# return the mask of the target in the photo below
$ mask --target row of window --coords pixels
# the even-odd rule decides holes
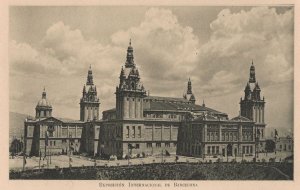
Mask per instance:
[[[242,149],[242,153],[245,154],[252,154],[253,152],[253,147],[251,146],[243,146]]]
[[[285,143],[284,146],[281,145],[281,144],[279,146],[280,150],[282,150],[282,146],[283,148],[283,150],[286,151],[287,149],[287,145]],[[292,146],[290,145],[288,145],[288,150],[291,150],[292,148]]]
[[[222,133],[222,141],[237,141],[238,139],[238,135],[239,134],[230,132],[228,133],[229,132],[226,132]],[[217,132],[208,132],[207,135],[207,140],[210,141],[219,141],[219,133]],[[248,132],[250,133],[243,133],[243,141],[246,141],[253,140],[253,138],[252,133]]]
[[[140,98],[137,98],[137,101],[140,102]],[[130,101],[130,98],[127,98],[127,101]],[[135,98],[132,98],[132,101],[135,101]]]
[[[165,143],[157,143],[156,142],[155,147],[158,148],[162,147],[163,144],[166,145],[164,147],[170,147],[170,143],[168,142]],[[152,148],[152,143],[147,143],[147,148]],[[176,143],[173,143],[173,146],[176,147]]]
[[[131,136],[132,138],[136,138],[136,135],[138,137],[137,138],[141,138],[141,126],[138,126],[137,129],[137,134],[136,133],[136,126],[132,126],[132,132]],[[126,126],[127,131],[126,136],[128,139],[130,136],[130,126]]]
[[[161,114],[157,113],[159,114],[144,114],[144,117],[149,118],[161,118],[176,119],[183,119],[183,116],[174,114]]]
[[[207,149],[207,154],[219,154],[220,152],[219,146],[208,146]]]

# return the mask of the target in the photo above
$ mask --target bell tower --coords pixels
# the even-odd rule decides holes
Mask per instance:
[[[119,85],[116,88],[116,109],[117,119],[139,119],[143,118],[143,100],[146,96],[146,92],[143,85],[140,80],[139,71],[134,62],[133,49],[131,45],[131,39],[129,45],[127,51],[125,66],[121,68]]]
[[[93,76],[91,67],[90,65],[88,72],[86,84],[83,86],[82,97],[80,100],[80,120],[82,121],[99,120],[99,112],[100,102],[98,97],[97,96],[97,89],[93,82]]]
[[[187,100],[193,104],[195,104],[196,100],[194,94],[192,92],[192,86],[190,78],[189,77],[188,83],[187,90],[186,94],[183,95],[183,98]]]
[[[265,122],[264,117],[264,113],[265,103],[264,96],[261,100],[260,92],[261,92],[260,86],[256,80],[255,73],[255,68],[252,60],[252,64],[250,68],[250,73],[249,80],[246,85],[244,92],[244,99],[241,98],[240,103],[240,105],[241,115],[250,119],[256,122],[257,123],[263,123]]]

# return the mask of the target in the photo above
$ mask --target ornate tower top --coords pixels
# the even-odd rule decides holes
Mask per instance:
[[[131,45],[131,38],[129,44],[127,51],[126,61],[125,64],[125,68],[135,68],[134,58],[133,53],[133,47]]]
[[[36,107],[47,107],[52,108],[52,107],[49,101],[47,100],[46,95],[45,86],[42,93],[42,99],[40,99]]]
[[[88,72],[86,84],[83,87],[82,93],[82,97],[80,100],[80,119],[81,121],[98,120],[99,118],[99,109],[100,103],[99,99],[97,95],[97,89],[93,82],[93,77],[91,65],[90,66]]]
[[[190,78],[189,77],[188,83],[187,90],[186,94],[184,94],[183,98],[188,100],[189,101],[193,103],[195,103],[196,100],[194,94],[192,92],[192,86]]]
[[[93,85],[93,76],[91,66],[91,64],[88,71],[88,73],[86,85]]]
[[[190,78],[189,78],[187,92],[187,94],[192,94],[192,87]]]
[[[46,99],[46,94],[45,87],[44,87],[42,95],[42,99]]]
[[[249,83],[255,83],[256,82],[255,73],[255,68],[253,64],[253,60],[252,59],[252,64],[250,68],[250,72]]]
[[[42,118],[51,117],[52,115],[52,106],[48,100],[47,101],[46,95],[45,86],[42,93],[42,97],[38,102],[36,106],[36,118]]]

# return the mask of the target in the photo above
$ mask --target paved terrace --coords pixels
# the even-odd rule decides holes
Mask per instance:
[[[133,158],[129,160],[96,160],[86,157],[74,155],[73,154],[71,163],[72,167],[91,166],[95,166],[95,164],[98,166],[116,166],[133,165],[137,165],[155,163],[163,163],[161,162],[170,163],[175,163],[176,157],[175,155],[167,156],[162,156],[160,155],[143,158]],[[58,167],[61,168],[65,168],[69,167],[69,156],[65,155],[61,155],[57,156],[51,156],[51,164],[50,160],[45,159],[40,161],[39,157],[35,157],[27,158],[26,161],[25,169],[39,169],[39,165],[44,168],[54,168]],[[263,158],[267,163],[271,157],[276,161],[274,162],[280,162],[284,160],[284,159],[293,154],[290,152],[279,152],[275,153],[268,153],[267,155],[264,153],[260,153],[256,161],[263,161]],[[182,156],[178,156],[178,162],[183,163],[189,163],[212,162],[217,162],[218,158],[199,158]],[[13,158],[15,159],[9,158],[9,166],[10,170],[20,171],[23,167],[23,157],[22,156],[18,157]],[[231,162],[235,159],[237,163],[245,160],[249,162],[253,161],[253,156],[249,157],[220,157],[220,162]]]

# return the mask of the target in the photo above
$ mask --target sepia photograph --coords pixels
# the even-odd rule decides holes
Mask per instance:
[[[113,180],[131,180],[125,183],[126,187],[143,188],[161,187],[155,181],[172,180],[172,188],[195,187],[198,183],[184,183],[206,180],[283,180],[294,181],[294,90],[294,4],[289,4],[268,5],[178,6],[99,5],[87,6],[50,6],[11,5],[8,9],[8,38],[9,112],[9,149],[8,155],[9,180],[100,180],[99,188],[124,187],[123,183],[118,184]],[[139,180],[150,180],[143,183]]]

